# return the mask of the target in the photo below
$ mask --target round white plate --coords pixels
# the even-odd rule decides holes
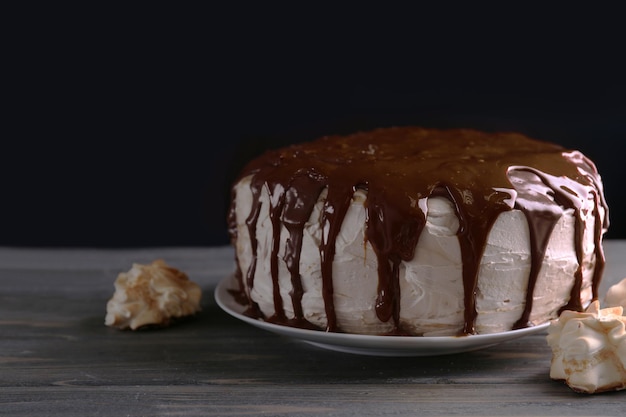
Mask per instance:
[[[453,336],[426,337],[414,336],[382,336],[336,333],[296,328],[273,324],[249,317],[243,314],[245,307],[236,302],[228,290],[236,287],[233,278],[229,276],[222,280],[218,285],[215,291],[215,299],[218,305],[226,312],[234,317],[259,328],[284,336],[297,339],[322,348],[356,354],[379,356],[429,356],[449,354],[478,350],[521,337],[543,331],[549,326],[548,322],[537,326],[516,330],[492,334],[461,336],[457,337]]]

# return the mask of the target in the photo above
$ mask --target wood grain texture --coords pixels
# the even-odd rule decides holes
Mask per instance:
[[[551,352],[542,333],[533,335],[474,352],[442,356],[407,358],[372,357],[328,351],[258,329],[229,316],[218,308],[212,294],[217,282],[232,271],[232,253],[230,248],[173,248],[133,250],[37,249],[0,248],[0,415],[53,416],[275,416],[429,416],[434,415],[623,416],[626,409],[626,391],[594,395],[576,394],[563,384],[549,379]],[[147,263],[159,257],[184,271],[204,289],[201,313],[163,330],[122,331],[104,326],[106,303],[113,293],[113,283],[118,273],[129,269],[133,262]],[[626,276],[626,241],[611,241],[607,243],[608,265],[601,291]]]

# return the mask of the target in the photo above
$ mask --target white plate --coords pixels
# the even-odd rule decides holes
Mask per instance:
[[[458,337],[452,336],[429,337],[409,336],[382,336],[336,333],[296,328],[273,324],[249,317],[243,314],[245,307],[236,302],[228,290],[236,288],[233,278],[229,276],[222,280],[218,285],[215,291],[215,298],[218,305],[226,312],[234,317],[259,328],[284,336],[301,340],[307,343],[326,349],[356,354],[379,356],[431,356],[449,354],[478,350],[521,337],[543,331],[548,327],[549,323],[527,328],[492,334],[462,336]]]

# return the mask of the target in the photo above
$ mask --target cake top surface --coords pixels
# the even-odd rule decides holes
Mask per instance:
[[[275,178],[283,174],[332,176],[334,182],[342,180],[364,188],[379,186],[418,197],[428,196],[436,186],[446,185],[467,190],[477,189],[512,188],[506,173],[511,166],[526,166],[535,168],[554,176],[566,176],[580,183],[589,184],[588,171],[596,172],[593,164],[578,152],[568,150],[556,144],[532,139],[517,133],[487,133],[469,129],[456,129],[444,130],[415,127],[393,127],[341,136],[325,136],[314,141],[293,145],[268,152],[251,162],[244,171],[243,176],[259,170],[272,170]]]
[[[485,210],[498,211],[510,210],[514,205],[525,205],[528,210],[543,210],[556,204],[579,210],[594,191],[602,199],[602,184],[594,164],[580,152],[568,150],[556,144],[532,139],[517,133],[487,133],[469,129],[428,129],[417,127],[393,127],[341,136],[326,136],[317,140],[270,151],[250,162],[241,176],[253,174],[272,189],[278,184],[289,190],[295,207],[284,212],[284,216],[294,211],[300,199],[308,198],[305,194],[317,196],[320,188],[338,189],[352,193],[356,189],[368,190],[368,205],[383,204],[390,209],[412,212],[419,217],[424,207],[418,207],[418,200],[435,195],[448,195],[468,216],[485,217]]]

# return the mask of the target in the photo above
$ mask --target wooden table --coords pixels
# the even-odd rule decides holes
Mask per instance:
[[[432,357],[373,357],[326,350],[253,327],[228,315],[217,306],[212,293],[217,283],[233,270],[233,253],[229,247],[207,248],[155,248],[124,250],[92,249],[36,249],[0,248],[0,415],[65,416],[258,416],[427,416],[431,415],[534,416],[626,416],[626,391],[593,395],[577,394],[563,384],[549,379],[551,353],[543,332],[478,351]],[[203,311],[194,318],[162,330],[122,331],[104,325],[106,303],[113,293],[113,283],[119,272],[128,271],[134,262],[147,263],[159,258],[182,270],[203,288]],[[626,276],[626,241],[606,241],[608,264],[601,291]]]

